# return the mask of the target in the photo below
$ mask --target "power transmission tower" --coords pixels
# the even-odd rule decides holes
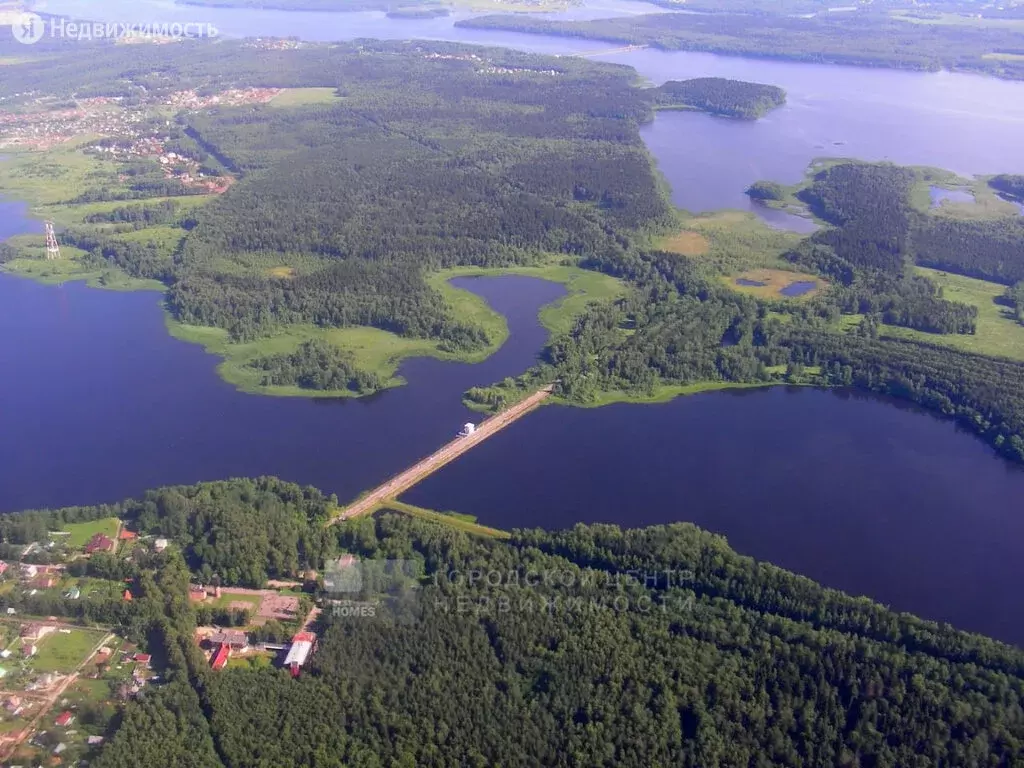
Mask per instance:
[[[59,245],[54,230],[54,223],[51,221],[45,221],[46,245],[46,256],[47,260],[52,260],[59,259],[61,255]]]

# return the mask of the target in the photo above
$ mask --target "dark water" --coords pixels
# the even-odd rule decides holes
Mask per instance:
[[[564,527],[583,520],[637,526],[686,520],[725,534],[734,548],[859,595],[864,593],[893,606],[1024,644],[1024,619],[1019,610],[1024,563],[1018,551],[1024,535],[1024,472],[996,458],[984,444],[948,423],[894,402],[829,391],[775,388],[699,395],[657,405],[615,405],[592,410],[545,406],[404,494],[407,502],[478,515],[483,522],[500,527]]]
[[[795,281],[780,290],[781,295],[789,297],[794,297],[801,296],[815,289],[818,284],[813,281]]]
[[[746,278],[737,278],[734,283],[739,286],[750,287],[762,287],[766,285],[766,283],[762,281],[751,280]]]
[[[972,192],[968,190],[952,189],[947,189],[934,186],[929,187],[930,203],[932,208],[936,208],[942,205],[943,202],[947,201],[955,203],[975,203],[975,198]]]

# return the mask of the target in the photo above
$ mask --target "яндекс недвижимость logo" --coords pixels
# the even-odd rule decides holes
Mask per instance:
[[[41,17],[33,13],[26,12],[18,15],[11,24],[12,32],[14,39],[23,44],[33,44],[39,41],[43,36],[45,32],[45,22]]]

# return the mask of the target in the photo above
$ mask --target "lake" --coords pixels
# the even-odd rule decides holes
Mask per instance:
[[[582,409],[544,406],[406,494],[407,502],[474,514],[493,526],[564,526],[597,520],[633,525],[689,520],[725,535],[738,550],[857,594],[1024,645],[1024,617],[1015,612],[1024,566],[1017,550],[1024,534],[1024,474],[952,424],[892,402],[843,393],[777,389],[697,395],[665,404]],[[460,404],[461,391],[526,369],[547,338],[535,312],[562,294],[560,286],[519,277],[460,280],[510,319],[511,339],[493,358],[477,366],[413,359],[401,367],[410,385],[360,400],[320,401],[269,398],[239,393],[215,376],[216,358],[167,335],[157,294],[99,292],[77,284],[44,286],[0,274],[0,510],[117,500],[156,485],[271,473],[351,498],[434,450],[473,416]],[[782,213],[753,206],[742,191],[759,178],[795,183],[815,156],[842,155],[941,166],[964,174],[1024,171],[1024,85],[967,75],[860,69],[643,50],[603,58],[634,66],[652,82],[716,74],[778,84],[790,92],[787,106],[754,123],[683,112],[663,113],[641,131],[680,205],[694,211],[740,206],[768,217]],[[188,8],[151,0],[49,0],[48,11],[118,21],[211,21],[228,34],[294,35],[319,40],[364,36],[445,38],[559,53],[609,50],[606,43],[455,29],[452,18],[390,21],[381,14],[320,14]],[[0,238],[39,226],[24,219],[25,206],[1,204]],[[607,2],[602,13],[635,10],[633,3]],[[777,217],[775,226],[806,226]]]

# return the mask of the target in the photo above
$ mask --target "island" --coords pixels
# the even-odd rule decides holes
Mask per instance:
[[[5,662],[5,721],[14,726],[0,746],[4,763],[38,764],[52,754],[100,768],[147,765],[223,767],[377,764],[393,765],[554,764],[570,753],[583,765],[602,764],[610,752],[622,753],[619,764],[701,766],[804,761],[944,764],[976,759],[1012,763],[1024,738],[1019,711],[1024,669],[1021,649],[853,597],[733,551],[723,538],[686,523],[630,530],[608,525],[577,526],[566,531],[498,531],[462,517],[396,503],[359,518],[330,525],[337,499],[270,477],[161,488],[114,504],[11,514],[1,517],[0,629],[20,658]]]
[[[785,105],[786,92],[780,87],[715,77],[706,77],[677,81],[669,81],[655,89],[654,102],[655,109],[697,109],[717,115],[752,120],[762,117],[772,110]]]

